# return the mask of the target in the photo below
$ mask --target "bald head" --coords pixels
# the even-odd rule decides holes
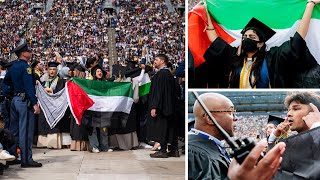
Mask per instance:
[[[229,99],[223,95],[216,93],[204,93],[199,96],[199,99],[201,99],[208,109],[210,111],[227,111],[234,108],[233,104],[230,99]],[[216,131],[215,127],[212,122],[209,118],[208,116],[205,116],[205,112],[198,101],[195,101],[193,108],[193,113],[195,117],[195,128],[211,134],[211,132]],[[215,119],[219,124],[221,126],[226,130],[229,131],[230,136],[232,133],[232,124],[228,123],[229,119],[234,117],[227,114],[229,113],[214,113],[211,115],[213,115]]]
[[[227,104],[227,105],[232,104],[231,100],[226,97],[223,95],[216,93],[204,93],[199,96],[199,99],[201,99],[209,110],[213,110],[218,108],[223,107]],[[193,113],[197,122],[198,117],[202,117],[205,112],[198,101],[195,101],[193,108]]]

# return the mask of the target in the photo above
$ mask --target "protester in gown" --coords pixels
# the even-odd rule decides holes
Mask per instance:
[[[70,148],[71,142],[70,129],[71,113],[69,106],[66,110],[64,115],[56,126],[58,126],[60,130],[62,138],[62,147],[69,148]],[[60,77],[57,83],[57,85],[53,93],[57,93],[58,92],[64,88],[67,81],[68,80],[71,78],[68,74],[70,70],[68,67],[63,67],[59,72],[59,77]]]
[[[91,131],[90,132],[88,137],[89,139],[90,148],[91,152],[95,153],[99,153],[101,151],[112,151],[112,149],[109,150],[108,139],[108,127],[106,126],[110,126],[110,120],[106,119],[102,117],[99,117],[99,113],[95,113],[91,111],[89,111],[90,117],[89,126]],[[104,81],[106,80],[106,73],[102,68],[100,65],[96,64],[95,66],[91,68],[91,74],[93,78],[93,80]]]
[[[39,115],[38,124],[38,136],[37,147],[44,147],[57,149],[61,149],[62,147],[62,138],[61,131],[59,126],[59,122],[52,130],[50,127],[47,122],[46,118],[42,110],[42,108]],[[57,83],[59,79],[57,66],[60,64],[56,62],[49,62],[48,65],[48,73],[44,74],[41,79],[46,92],[50,94],[53,94],[54,90],[56,89]]]
[[[88,120],[86,112],[83,115],[80,126],[77,124],[74,117],[72,115],[71,117],[70,130],[71,140],[72,138],[70,150],[75,151],[87,151],[88,149],[88,134],[90,130],[89,128],[88,130]],[[76,64],[75,64],[71,67],[70,68],[70,73],[72,77],[83,78],[85,78],[85,69],[82,65]]]
[[[310,52],[305,41],[309,26],[312,13],[315,5],[319,3],[318,1],[308,1],[305,11],[297,31],[289,41],[285,42],[279,47],[274,47],[267,51],[266,48],[266,43],[276,32],[255,18],[252,18],[241,32],[242,36],[242,40],[241,44],[238,48],[233,47],[217,36],[217,34],[211,21],[209,13],[207,11],[208,24],[206,31],[209,39],[212,43],[206,51],[204,55],[206,62],[206,67],[214,72],[219,71],[219,75],[227,82],[229,88],[244,88],[248,89],[259,88],[286,88],[319,87],[319,75],[320,67],[315,59]]]
[[[132,82],[134,94],[133,95],[134,102],[132,105],[128,119],[125,127],[110,128],[110,146],[116,149],[125,150],[130,150],[130,149],[138,147],[139,144],[136,129],[136,106],[135,104],[138,100],[138,82],[133,80],[131,77],[136,77],[137,75],[136,62],[134,61],[129,61],[128,60],[125,74],[126,74],[124,78],[120,80],[121,79],[119,79],[114,82]],[[129,74],[128,75],[127,71],[134,72]]]

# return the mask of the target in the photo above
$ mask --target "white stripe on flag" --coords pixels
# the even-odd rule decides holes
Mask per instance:
[[[133,98],[122,96],[96,96],[88,94],[89,97],[95,102],[93,106],[88,109],[88,110],[102,112],[123,112],[129,114],[133,103]]]

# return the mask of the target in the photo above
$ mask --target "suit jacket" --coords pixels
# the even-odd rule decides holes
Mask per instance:
[[[213,179],[215,180],[228,179],[227,174],[229,165],[229,161],[225,157],[220,151],[217,145],[212,141],[198,135],[190,134],[188,136],[189,140],[188,141],[188,179]]]

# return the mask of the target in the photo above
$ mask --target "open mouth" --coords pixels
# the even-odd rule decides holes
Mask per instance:
[[[293,120],[291,119],[288,120],[290,127],[293,123]]]

